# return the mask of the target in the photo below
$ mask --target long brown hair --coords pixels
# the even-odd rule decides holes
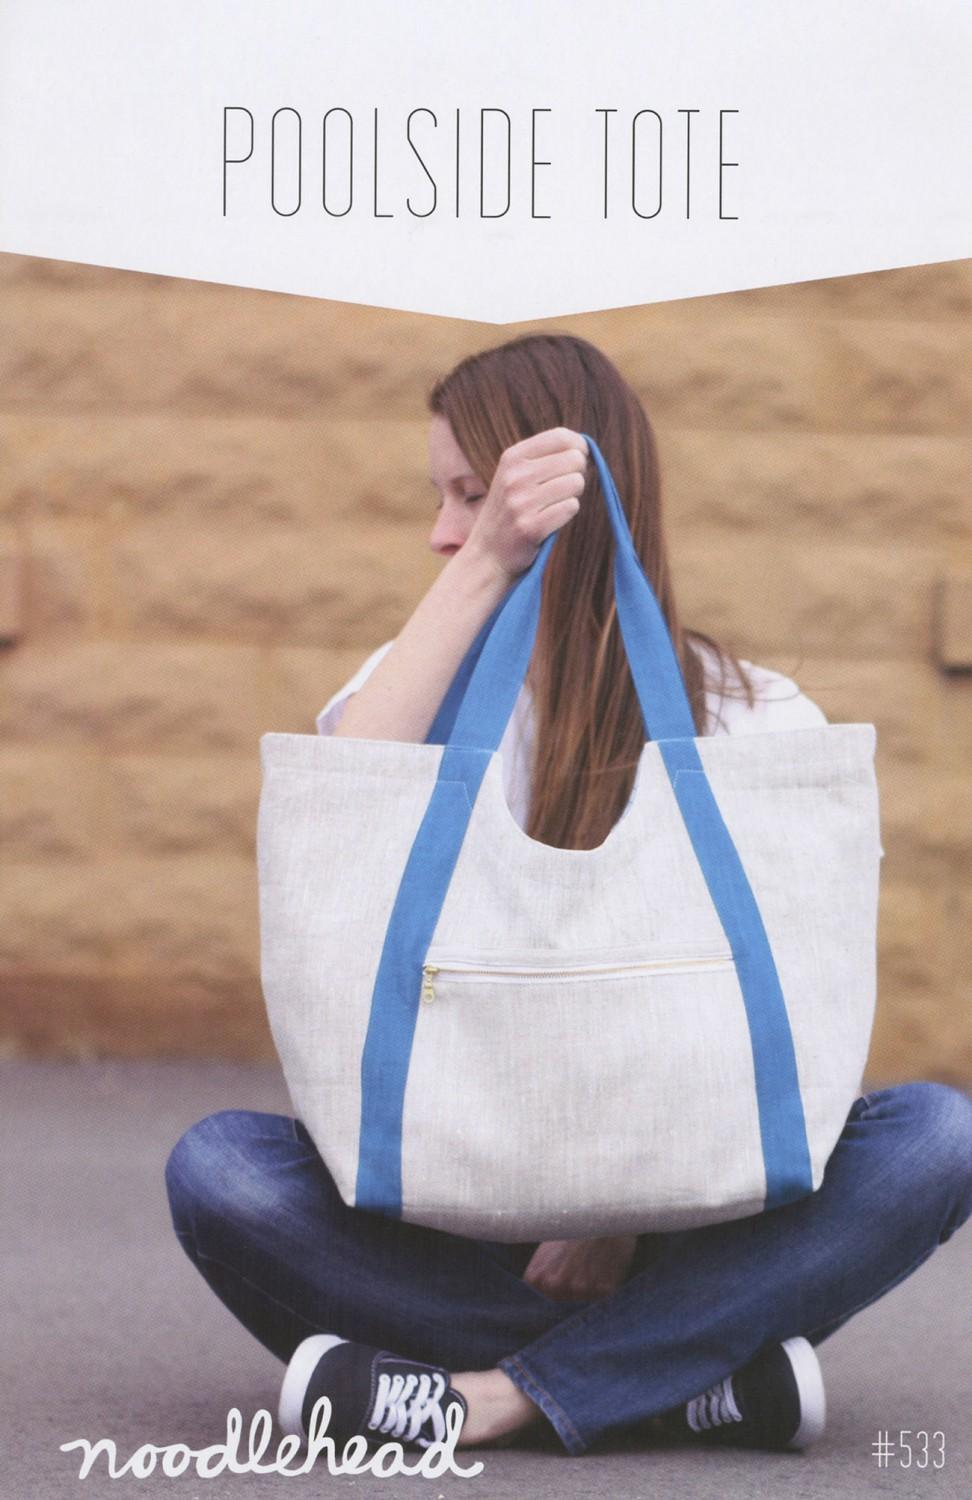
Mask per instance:
[[[616,616],[613,586],[613,538],[595,469],[591,462],[580,509],[554,547],[545,573],[538,638],[528,674],[536,711],[531,804],[527,832],[538,841],[561,847],[593,848],[602,842],[627,805],[646,735]],[[751,702],[751,689],[737,660],[701,633],[684,630],[677,615],[662,529],[660,478],[655,436],[641,401],[610,360],[591,343],[570,335],[529,335],[468,357],[435,385],[428,400],[431,411],[447,419],[463,453],[480,479],[488,485],[505,448],[548,427],[563,426],[595,437],[616,480],[637,550],[666,618],[683,672],[698,734],[707,733],[706,678],[713,675],[721,693],[732,678]]]

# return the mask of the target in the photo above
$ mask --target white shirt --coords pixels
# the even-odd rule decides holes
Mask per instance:
[[[793,681],[773,671],[742,662],[751,680],[756,697],[751,707],[743,697],[727,696],[720,698],[710,690],[706,700],[710,723],[715,723],[714,734],[745,734],[823,726],[828,722],[819,707],[802,693]],[[529,768],[533,734],[533,707],[531,690],[525,685],[520,693],[499,748],[502,757],[505,791],[510,810],[521,827],[525,827],[528,815],[530,790]],[[330,698],[317,717],[316,725],[318,734],[329,735],[336,728],[347,700],[358,690],[394,642],[389,640],[372,653],[349,681]]]

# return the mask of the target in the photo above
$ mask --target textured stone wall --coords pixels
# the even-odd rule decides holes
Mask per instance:
[[[0,649],[0,838],[4,851],[0,948],[3,1041],[10,1052],[269,1056],[259,985],[253,843],[261,731],[312,729],[314,712],[373,646],[393,633],[436,572],[425,542],[433,507],[425,469],[424,391],[459,356],[517,331],[5,255],[0,261],[0,618],[19,640]],[[885,836],[880,1002],[869,1077],[972,1079],[970,832],[972,825],[972,677],[940,671],[932,649],[935,580],[972,562],[972,262],[569,318],[546,326],[580,333],[605,347],[644,395],[661,437],[670,537],[684,617],[751,658],[790,672],[833,718],[877,722]]]

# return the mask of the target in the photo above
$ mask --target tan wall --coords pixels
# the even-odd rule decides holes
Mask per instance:
[[[3,880],[0,937],[3,1036],[10,1052],[269,1056],[259,985],[252,839],[258,790],[257,738],[264,729],[308,731],[323,700],[375,644],[392,634],[436,571],[424,546],[432,505],[424,465],[424,390],[458,356],[517,331],[9,256],[0,259],[0,555],[22,561],[21,639],[0,653]],[[661,436],[671,541],[684,616],[751,658],[790,671],[833,718],[877,722],[885,830],[880,1006],[869,1077],[972,1079],[970,840],[972,677],[940,671],[932,650],[934,580],[971,563],[972,261],[567,319],[551,324],[601,343],[643,393]],[[14,608],[6,575],[0,617]]]

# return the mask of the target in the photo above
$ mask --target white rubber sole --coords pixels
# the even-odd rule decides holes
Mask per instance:
[[[335,1335],[319,1334],[308,1337],[299,1344],[287,1367],[281,1389],[278,1408],[278,1418],[280,1426],[285,1434],[307,1437],[302,1418],[303,1401],[309,1381],[321,1357],[335,1347],[347,1341]]]
[[[824,1431],[826,1416],[826,1400],[821,1368],[813,1347],[804,1337],[796,1337],[784,1341],[782,1345],[792,1367],[799,1392],[801,1411],[801,1421],[789,1444],[790,1448],[803,1448],[818,1439]]]

